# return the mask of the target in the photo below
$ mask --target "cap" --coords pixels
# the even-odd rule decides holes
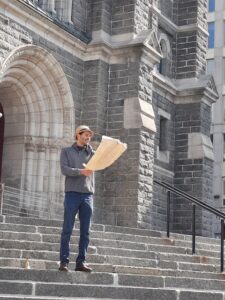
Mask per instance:
[[[78,133],[79,134],[83,132],[87,131],[92,134],[91,135],[93,138],[94,133],[88,126],[84,125],[81,125],[77,127],[75,133],[76,137]]]

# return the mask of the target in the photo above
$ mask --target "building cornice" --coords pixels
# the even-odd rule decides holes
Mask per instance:
[[[209,35],[207,30],[205,29],[197,23],[193,23],[193,24],[179,26],[162,14],[161,11],[154,6],[152,6],[153,10],[157,15],[158,17],[158,21],[162,28],[164,29],[170,34],[174,36],[175,35],[178,33],[189,32],[194,31],[198,31],[206,36],[208,36]]]
[[[86,44],[79,39],[74,36],[70,33],[61,28],[52,22],[48,15],[44,15],[42,11],[38,12],[27,5],[23,2],[15,0],[1,0],[0,9],[0,13],[28,29],[38,34],[42,37],[49,41],[56,43],[59,47],[63,47],[64,49],[69,51],[70,53],[75,54],[78,58],[83,59],[83,53],[86,48]]]
[[[122,62],[127,60],[127,55],[133,58],[142,56],[143,58],[148,57],[145,61],[152,65],[160,60],[161,56],[160,49],[154,49],[148,42],[150,31],[146,31],[139,36],[132,34],[126,35],[126,39],[122,36],[118,36],[114,38],[102,32],[93,34],[94,37],[88,45],[75,36],[55,24],[50,17],[41,10],[33,9],[32,6],[28,5],[23,1],[19,0],[2,0],[0,6],[0,13],[6,17],[14,21],[37,34],[47,40],[61,47],[73,55],[84,61],[87,61],[95,59],[100,59],[108,63],[113,63]]]
[[[153,76],[153,84],[154,82],[153,88],[156,92],[161,91],[165,95],[166,95],[168,100],[173,103],[176,104],[194,103],[204,101],[207,105],[211,105],[213,103],[217,100],[219,96],[212,76],[208,75],[204,75],[199,78],[179,79],[180,80],[171,79],[160,74],[154,69]]]

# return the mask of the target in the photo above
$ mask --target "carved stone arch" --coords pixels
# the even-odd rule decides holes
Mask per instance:
[[[165,33],[161,33],[159,37],[159,43],[161,44],[163,41],[165,44],[168,55],[172,54],[171,53],[171,47],[169,39]]]
[[[169,39],[165,33],[161,33],[159,37],[159,43],[161,48],[162,56],[163,56],[160,62],[159,69],[159,70],[162,75],[169,76],[171,73],[171,64],[172,54],[171,47]]]
[[[5,129],[2,176],[2,180],[7,185],[29,191],[45,193],[46,195],[50,193],[59,193],[63,191],[63,179],[60,174],[58,161],[60,148],[72,142],[75,124],[74,117],[74,103],[69,84],[62,68],[53,55],[46,50],[40,47],[32,45],[27,45],[16,48],[12,51],[5,60],[2,65],[0,83],[0,102],[3,108],[5,121]],[[22,205],[29,206],[28,202]]]

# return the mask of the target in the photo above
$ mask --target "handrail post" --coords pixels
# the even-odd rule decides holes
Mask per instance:
[[[195,245],[196,229],[196,205],[194,204],[192,204],[192,254],[195,254]]]
[[[170,193],[171,195],[170,191],[167,191],[167,235],[168,239],[170,235]]]
[[[224,219],[221,219],[221,272],[225,271],[224,270]]]

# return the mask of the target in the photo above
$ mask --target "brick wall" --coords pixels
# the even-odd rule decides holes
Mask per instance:
[[[166,16],[168,19],[173,20],[173,2],[175,1],[171,0],[159,0],[159,9],[160,9],[162,14]]]
[[[111,34],[111,19],[112,11],[111,13],[112,7],[112,1],[110,0],[88,0],[88,31],[90,32],[95,31],[102,30],[109,34]]]
[[[73,0],[72,3],[72,21],[76,28],[80,29],[81,31],[86,32],[87,28],[87,20],[88,4],[88,0]]]
[[[137,202],[138,174],[137,174],[139,159],[139,135],[138,137],[139,130],[125,130],[123,125],[124,103],[124,99],[137,96],[138,91],[137,90],[138,77],[137,70],[139,64],[134,62],[123,64],[114,64],[110,66],[109,81],[109,95],[107,111],[108,116],[107,119],[107,135],[117,138],[128,144],[128,149],[120,159],[108,169],[105,172],[104,208],[109,212],[114,213],[114,217],[113,221],[118,225],[136,226],[137,220]]]
[[[206,60],[207,38],[207,34],[196,28],[197,29],[185,32],[181,32],[177,34],[177,39],[174,45],[176,47],[175,51],[177,56],[177,63],[176,77],[177,79],[188,78],[198,76],[205,73],[206,67]],[[177,17],[175,20],[178,26],[194,24],[200,24],[203,29],[206,29],[206,13],[207,1],[205,0],[199,1],[187,0],[174,1],[174,14],[176,11]]]
[[[153,93],[153,105],[155,116],[155,121],[157,129],[155,136],[154,143],[155,147],[154,152],[154,179],[166,182],[173,185],[174,159],[175,148],[174,121],[174,111],[175,107],[173,103],[166,98],[159,94],[156,89]],[[152,216],[153,214],[152,223],[152,228],[158,230],[166,230],[166,223],[167,195],[164,189],[157,185],[153,185],[153,195]],[[169,151],[169,159],[170,160],[166,161],[161,158],[159,154],[160,130],[160,120],[159,109],[169,114],[170,118],[167,122],[168,122],[167,131],[167,151]]]
[[[112,35],[133,32],[134,30],[134,16],[135,4],[135,0],[124,1],[116,0],[114,2],[113,0],[112,13]]]
[[[108,77],[109,69],[108,64],[99,60],[94,61],[89,61],[85,62],[84,67],[84,79],[83,88],[82,111],[82,122],[87,123],[91,126],[95,132],[101,135],[106,134],[106,123],[107,111],[106,111],[108,95]]]
[[[209,137],[210,129],[210,107],[204,103],[197,103],[195,104],[181,104],[176,106],[175,125],[175,147],[176,151],[175,158],[175,173],[174,184],[182,190],[189,193],[207,203],[213,205],[212,190],[213,166],[213,162],[207,158],[195,159],[188,159],[188,134],[194,132],[199,132]],[[189,233],[191,232],[191,206],[187,201],[174,197],[174,230],[180,232],[185,231]],[[212,235],[211,217],[201,209],[197,209],[197,216],[198,222],[196,225],[197,234]]]
[[[80,124],[81,120],[82,105],[83,89],[83,81],[84,65],[83,61],[63,49],[57,45],[41,37],[34,33],[30,33],[33,39],[33,44],[44,48],[50,52],[54,56],[61,66],[67,78],[73,96],[75,111],[75,119],[76,125]]]

